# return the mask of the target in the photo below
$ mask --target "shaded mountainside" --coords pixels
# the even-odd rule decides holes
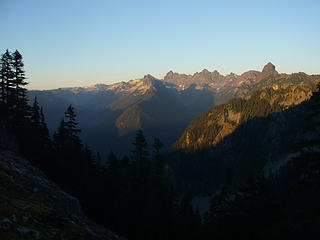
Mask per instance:
[[[131,142],[136,130],[143,129],[151,142],[154,137],[159,137],[167,148],[175,141],[192,119],[210,108],[214,105],[213,100],[212,93],[205,90],[188,89],[179,93],[173,85],[156,79],[150,75],[146,75],[143,79],[134,80],[127,83],[120,83],[112,85],[99,86],[101,88],[82,88],[64,89],[48,91],[31,91],[29,95],[31,99],[37,96],[40,103],[44,108],[50,131],[54,132],[63,115],[64,112],[69,103],[74,105],[79,121],[79,125],[83,130],[82,136],[85,142],[91,146],[95,151],[99,151],[105,156],[111,149],[117,153],[122,155],[128,153]]]
[[[225,137],[232,133],[236,128],[248,120],[257,117],[265,117],[274,112],[281,112],[310,98],[315,87],[315,84],[308,85],[304,84],[296,84],[286,83],[288,84],[274,85],[270,87],[265,87],[252,93],[252,95],[246,99],[239,98],[230,100],[227,104],[222,104],[203,114],[194,120],[191,123],[180,138],[174,145],[174,149],[184,149],[190,151],[196,151],[208,147],[213,146],[219,142]]]
[[[132,131],[143,128],[148,132],[148,128],[159,127],[162,125],[171,125],[176,126],[181,125],[185,125],[187,119],[191,118],[188,114],[187,108],[182,103],[175,92],[165,87],[163,83],[149,75],[148,75],[142,80],[143,92],[135,92],[137,91],[132,92],[129,96],[125,96],[110,104],[110,108],[113,110],[122,110],[121,114],[116,121],[116,125],[120,136]]]
[[[203,137],[195,138],[197,143],[200,139],[204,141],[203,145],[198,143],[190,145],[189,149],[198,151],[174,151],[170,153],[171,165],[175,173],[177,184],[182,191],[186,191],[192,195],[211,194],[220,189],[224,185],[233,186],[247,178],[250,173],[263,171],[266,177],[272,175],[279,171],[291,159],[297,155],[294,145],[300,142],[306,142],[313,138],[318,136],[318,129],[311,132],[306,132],[306,126],[314,124],[314,120],[311,120],[310,115],[315,114],[308,109],[315,103],[314,96],[309,99],[310,89],[314,88],[306,85],[287,85],[283,94],[275,98],[277,105],[270,105],[270,97],[275,95],[269,95],[268,101],[258,100],[268,92],[273,93],[277,92],[271,88],[266,88],[257,92],[248,100],[239,99],[230,101],[229,103],[214,109],[197,120],[203,124],[195,125],[201,129],[196,128],[192,129],[192,133],[203,135],[210,120],[213,127],[209,128],[208,136],[217,134],[208,141]],[[296,89],[300,89],[298,96],[307,96],[306,100],[283,111],[283,107],[286,108],[287,99],[291,99]],[[218,139],[220,133],[229,127],[230,132],[225,131],[224,133],[229,134],[215,144],[214,141]],[[218,110],[219,114],[213,115],[209,114]],[[181,143],[186,144],[185,138]],[[247,105],[251,102],[254,105]],[[254,103],[261,103],[255,106]],[[290,100],[293,105],[294,101]]]
[[[121,239],[107,229],[99,226],[88,219],[83,213],[78,200],[70,195],[64,192],[55,184],[46,178],[42,171],[37,168],[31,166],[29,162],[19,155],[11,151],[1,149],[0,156],[0,239],[92,239]]]
[[[109,104],[106,109],[101,111],[101,113],[109,111],[110,114],[106,114],[97,122],[83,129],[89,133],[94,132],[99,133],[93,137],[90,143],[91,147],[103,143],[103,149],[109,148],[118,153],[124,154],[128,152],[133,136],[138,129],[143,129],[151,142],[154,137],[158,137],[164,142],[166,146],[170,146],[181,133],[196,114],[200,114],[199,110],[195,110],[193,114],[188,111],[188,107],[184,105],[175,89],[171,89],[167,87],[160,81],[147,74],[142,80],[137,80],[138,87],[118,97],[118,99]],[[78,119],[81,121],[80,114]],[[111,134],[109,131],[113,129]],[[102,135],[101,133],[107,133]]]
[[[173,153],[171,165],[175,171],[176,177],[176,184],[182,192],[190,197],[205,195],[209,196],[207,211],[204,220],[206,239],[234,239],[235,235],[243,239],[317,239],[319,235],[320,213],[319,209],[320,163],[320,138],[319,134],[320,130],[320,93],[318,84],[318,90],[314,92],[311,98],[285,111],[270,114],[265,117],[258,117],[250,119],[239,126],[233,133],[226,137],[215,146],[201,151],[189,153],[183,152]],[[207,199],[202,197],[197,199]]]

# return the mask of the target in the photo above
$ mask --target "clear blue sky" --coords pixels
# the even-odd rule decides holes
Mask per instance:
[[[161,79],[170,70],[181,73],[194,73],[205,68],[211,71],[216,70],[224,74],[232,72],[239,74],[250,69],[261,70],[264,64],[270,61],[276,65],[278,71],[288,73],[302,71],[309,73],[320,73],[320,0],[234,1],[200,1],[173,1],[159,0],[155,1],[115,0],[88,1],[71,0],[0,0],[0,49],[2,53],[8,48],[11,52],[17,49],[23,54],[30,89],[47,89],[60,87],[92,85],[99,82],[110,83],[140,78],[149,73]]]

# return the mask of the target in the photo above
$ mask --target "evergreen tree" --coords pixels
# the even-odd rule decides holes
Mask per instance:
[[[138,177],[145,177],[148,173],[149,168],[150,166],[148,156],[149,156],[149,152],[147,151],[147,147],[148,145],[142,130],[138,130],[133,143],[131,144],[133,144],[135,148],[131,152],[133,153],[133,157],[136,163],[137,169],[137,173]]]
[[[49,147],[51,147],[51,141],[49,132],[46,121],[45,122],[44,112],[43,114],[43,109],[41,106],[40,111],[40,120],[41,134],[41,138],[42,136],[44,146]]]
[[[113,152],[112,150],[109,154],[108,159],[108,167],[110,170],[110,172],[114,173],[118,167],[118,160],[116,156]]]
[[[74,111],[74,108],[70,105],[69,105],[66,112],[65,113],[65,118],[62,119],[56,133],[53,135],[55,144],[58,148],[63,148],[74,146],[72,147],[77,147],[82,150],[81,141],[78,135],[81,131],[81,130],[77,128],[76,115]]]
[[[153,148],[154,158],[154,170],[156,175],[161,175],[163,173],[164,165],[164,161],[160,154],[160,151],[163,146],[163,144],[160,140],[159,138],[154,138]]]
[[[13,104],[13,100],[12,98],[14,94],[14,84],[13,80],[14,76],[14,73],[12,69],[12,58],[11,54],[7,48],[6,53],[2,54],[1,61],[1,96],[2,102],[7,104],[8,108],[11,108]]]
[[[24,64],[22,60],[22,56],[17,49],[12,55],[12,60],[13,78],[13,82],[15,90],[14,92],[15,98],[16,106],[19,111],[26,111],[28,100],[26,96],[26,88],[23,87],[29,83],[25,82],[26,77],[25,76],[25,71],[23,70]]]
[[[69,105],[66,112],[65,113],[65,118],[63,118],[60,122],[60,124],[57,130],[54,134],[53,136],[55,145],[58,149],[73,147],[77,147],[78,149],[82,149],[81,142],[81,141],[78,135],[77,134],[82,131],[81,130],[77,128],[76,115],[74,111],[74,108],[70,105]]]
[[[73,105],[69,105],[66,112],[65,113],[66,122],[65,123],[65,128],[68,138],[69,141],[73,144],[80,144],[80,139],[78,135],[81,131],[81,130],[77,128],[78,123],[76,121],[76,115],[72,106]]]
[[[2,54],[0,65],[1,69],[0,67],[1,86],[1,102],[4,104],[6,101],[5,87],[7,79],[6,69],[8,64],[6,59],[5,54]]]
[[[82,151],[82,155],[81,153],[83,160],[83,167],[82,171],[87,174],[91,174],[93,169],[94,169],[94,165],[96,161],[95,157],[93,155],[91,150],[87,144],[86,144],[83,150]]]
[[[59,126],[56,132],[54,133],[53,138],[54,142],[54,146],[58,149],[59,149],[63,148],[66,144],[67,138],[68,138],[66,126],[66,123],[63,118],[60,122]]]
[[[33,124],[35,126],[39,128],[40,128],[40,124],[41,118],[40,113],[40,109],[37,99],[37,97],[35,96],[33,104],[31,111],[31,121]]]

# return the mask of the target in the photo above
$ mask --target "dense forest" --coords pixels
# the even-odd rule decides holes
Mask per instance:
[[[320,98],[319,89],[314,92],[310,100],[302,104],[304,116],[310,116],[301,130],[309,138],[300,138],[291,144],[295,154],[290,161],[268,177],[261,171],[253,168],[244,173],[237,183],[225,181],[223,187],[219,188],[212,197],[210,209],[202,215],[190,205],[192,188],[205,189],[209,195],[212,185],[197,180],[218,172],[213,169],[218,160],[207,162],[213,157],[218,158],[223,156],[214,153],[214,149],[192,153],[192,157],[173,153],[162,153],[162,141],[156,137],[151,144],[147,142],[142,130],[138,130],[132,141],[131,155],[119,158],[111,151],[107,159],[101,159],[100,154],[92,152],[89,146],[84,145],[79,136],[80,131],[74,107],[70,104],[52,137],[49,133],[41,105],[36,98],[29,100],[26,96],[26,79],[22,57],[18,51],[11,53],[7,50],[1,57],[0,121],[2,133],[0,144],[2,149],[9,148],[24,155],[33,165],[43,170],[46,175],[69,193],[78,198],[86,214],[94,221],[109,228],[114,232],[129,239],[231,239],[244,237],[248,239],[269,239],[273,238],[292,239],[311,238],[319,235],[320,215],[319,170],[319,114]],[[243,112],[239,125],[245,122],[254,125],[261,120],[247,121],[255,116],[271,122],[269,115],[273,112],[280,114],[283,109],[277,102],[272,105],[264,101],[257,101],[254,97],[247,100],[233,100],[229,103],[234,110]],[[236,132],[234,136],[238,139],[244,136]],[[178,182],[179,177],[190,185]],[[189,173],[196,170],[198,175]],[[190,188],[192,180],[196,183]],[[222,104],[217,109],[226,107]],[[228,176],[234,175],[229,171]]]

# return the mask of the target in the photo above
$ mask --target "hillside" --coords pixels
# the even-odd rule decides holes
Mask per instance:
[[[259,85],[263,88],[252,92],[252,93],[249,97],[232,99],[228,103],[217,106],[197,118],[189,125],[180,138],[174,145],[174,149],[184,149],[190,151],[195,151],[215,145],[225,137],[232,133],[236,128],[248,120],[257,117],[265,117],[274,112],[280,112],[299,104],[309,99],[312,95],[312,91],[315,90],[315,84],[305,84],[305,82],[310,83],[309,78],[302,78],[299,83],[294,84],[296,75],[294,75],[285,82],[281,80],[277,80],[282,84],[274,84],[268,87],[262,87],[261,85],[271,84],[274,82],[268,82],[270,75],[267,75],[267,79],[259,80],[265,82]]]
[[[223,127],[219,125],[219,120],[216,125],[221,128],[231,126],[230,134],[224,137],[223,140],[213,144],[213,140],[220,136],[216,133],[216,138],[211,138],[211,142],[203,142],[208,145],[201,145],[197,143],[193,145],[189,145],[189,149],[175,150],[168,154],[169,161],[175,175],[177,184],[182,192],[187,192],[192,196],[211,194],[220,189],[223,185],[234,186],[248,177],[251,173],[264,171],[265,176],[271,176],[278,172],[291,159],[296,156],[295,144],[301,142],[307,142],[314,137],[318,137],[317,130],[306,131],[308,125],[315,124],[309,115],[316,116],[315,113],[310,113],[309,109],[316,101],[313,96],[309,99],[284,111],[280,111],[268,113],[272,109],[270,104],[266,104],[263,109],[268,111],[250,111],[252,108],[247,111],[237,111],[236,106],[242,106],[231,103],[239,103],[243,102],[245,107],[250,100],[234,100],[222,106],[233,108],[233,114],[229,115],[226,122]],[[197,120],[202,121],[204,125],[209,123],[206,120],[207,113],[202,116],[204,117]],[[195,133],[202,133],[203,129],[196,131],[200,126],[191,130]],[[253,114],[261,113],[261,116],[247,117]],[[212,135],[215,128],[211,127],[210,130]],[[262,89],[256,93],[265,93]],[[224,114],[223,107],[221,111],[222,116]]]
[[[30,165],[28,161],[20,155],[8,150],[1,149],[0,156],[0,239],[6,240],[21,239],[114,239],[121,239],[106,228],[98,226],[87,218],[82,211],[78,200],[70,195],[64,192],[54,183],[48,179],[41,170]]]

